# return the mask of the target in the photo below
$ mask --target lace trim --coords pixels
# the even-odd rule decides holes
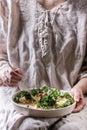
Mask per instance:
[[[42,57],[43,57],[48,54],[49,50],[49,44],[48,46],[49,37],[50,25],[51,27],[49,20],[49,12],[44,12],[46,13],[42,13],[41,17],[40,15],[38,22],[39,21],[38,31],[39,35],[39,42],[41,49],[42,53]]]
[[[51,42],[49,39],[49,34],[53,33],[52,32],[52,28],[57,14],[58,15],[59,15],[61,11],[61,8],[65,10],[68,10],[68,8],[66,4],[63,5],[62,3],[61,5],[50,11],[48,10],[44,11],[44,9],[39,5],[37,5],[37,13],[39,13],[38,16],[39,17],[38,20],[38,31],[39,43],[41,50],[42,53],[42,57],[46,56],[50,51],[50,46],[51,46],[49,42]],[[37,26],[36,24],[35,27]]]

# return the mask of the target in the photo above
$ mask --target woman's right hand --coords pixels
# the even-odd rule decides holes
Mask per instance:
[[[15,69],[11,69],[9,73],[8,69],[7,72],[5,72],[4,84],[10,86],[14,87],[19,85],[17,84],[22,80],[23,76],[22,70],[19,68],[13,68]]]

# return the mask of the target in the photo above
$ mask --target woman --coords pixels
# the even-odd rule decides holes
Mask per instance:
[[[1,106],[1,111],[2,117],[5,116],[4,120],[1,119],[0,126],[2,130],[33,130],[37,130],[41,129],[46,130],[52,124],[57,120],[57,118],[49,119],[39,119],[27,117],[22,115],[14,110],[10,101],[12,94],[16,91],[20,89],[24,90],[28,90],[30,88],[37,88],[45,85],[66,90],[71,90],[75,100],[77,103],[74,112],[80,112],[78,113],[74,113],[69,115],[65,118],[63,118],[61,122],[57,123],[53,128],[55,130],[86,130],[87,127],[86,122],[87,117],[86,115],[87,107],[85,104],[85,99],[83,95],[87,93],[87,75],[86,70],[82,72],[82,64],[85,56],[87,39],[87,31],[86,33],[87,23],[86,8],[87,2],[84,0],[82,1],[66,0],[13,0],[1,0],[0,3],[0,75],[2,82],[0,89],[1,97],[4,101],[0,101],[2,105]]]

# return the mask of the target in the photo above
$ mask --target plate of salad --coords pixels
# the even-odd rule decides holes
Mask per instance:
[[[25,115],[28,115],[34,117],[60,117],[71,113],[74,109],[76,104],[73,97],[70,93],[70,92],[62,90],[57,89],[55,88],[51,88],[47,86],[45,86],[43,87],[31,89],[29,91],[23,90],[21,90],[15,93],[12,97],[12,102],[14,106],[14,110],[15,109],[19,112]]]

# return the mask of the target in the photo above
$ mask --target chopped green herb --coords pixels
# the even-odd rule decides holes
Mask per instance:
[[[68,106],[74,103],[74,99],[73,98],[70,94],[69,92],[62,91],[58,89],[54,88],[51,88],[47,86],[42,87],[37,89],[32,89],[29,91],[21,91],[16,94],[14,98],[14,101],[17,103],[21,103],[26,104],[31,103],[31,106],[33,103],[33,106],[37,106],[37,108],[46,109],[52,109],[63,108]]]

